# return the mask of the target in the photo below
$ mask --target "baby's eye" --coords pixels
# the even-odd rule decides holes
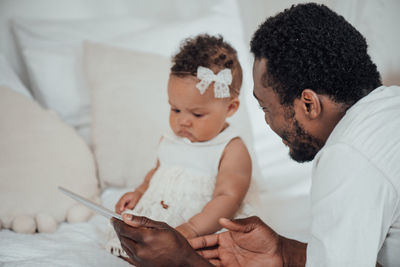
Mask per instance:
[[[194,116],[199,118],[203,116],[203,114],[195,113],[193,113]]]

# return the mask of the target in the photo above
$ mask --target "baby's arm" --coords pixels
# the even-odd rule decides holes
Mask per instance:
[[[133,209],[149,186],[150,181],[155,172],[158,168],[160,164],[158,159],[157,162],[156,167],[150,170],[145,177],[144,181],[132,192],[128,192],[123,195],[120,199],[115,206],[115,211],[119,214],[126,209]]]
[[[252,167],[251,159],[248,150],[240,138],[235,138],[227,145],[221,158],[216,184],[212,200],[208,202],[201,212],[195,215],[187,222],[175,228],[187,238],[213,233],[221,228],[217,220],[222,217],[228,218],[232,218],[238,209],[247,192],[250,183]]]

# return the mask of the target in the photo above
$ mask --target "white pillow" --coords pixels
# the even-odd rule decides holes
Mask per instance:
[[[84,60],[88,83],[92,91],[92,136],[93,148],[97,163],[99,177],[103,186],[136,186],[142,182],[146,173],[155,166],[157,146],[162,133],[168,128],[168,116],[169,108],[166,90],[170,65],[170,59],[161,56],[107,47],[103,45],[86,43],[85,47]]]
[[[21,94],[22,94],[29,98],[33,98],[28,90],[22,83],[13,70],[6,59],[1,53],[0,56],[0,86],[6,86]]]
[[[0,217],[3,227],[12,228],[17,231],[28,232],[35,231],[36,227],[41,231],[55,230],[54,228],[48,229],[49,224],[55,226],[57,222],[65,221],[69,211],[77,211],[73,209],[76,202],[59,192],[56,186],[63,186],[87,197],[94,197],[98,192],[98,185],[93,157],[87,146],[74,130],[64,123],[52,113],[43,109],[35,102],[5,87],[0,87],[0,204]],[[87,218],[87,212],[83,219]]]
[[[88,141],[88,130],[90,122],[90,99],[89,92],[82,77],[81,56],[81,46],[84,39],[90,39],[98,41],[128,33],[132,34],[136,31],[147,27],[152,24],[145,19],[125,17],[107,20],[81,20],[59,21],[41,21],[19,20],[14,22],[14,29],[19,43],[22,49],[23,58],[26,65],[33,95],[43,106],[58,113],[66,123],[78,129],[79,133]]]

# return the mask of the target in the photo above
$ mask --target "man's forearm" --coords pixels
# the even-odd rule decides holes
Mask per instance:
[[[284,238],[286,237],[279,236],[280,240],[280,247],[282,258],[283,263],[283,267],[301,267],[305,266],[306,260],[306,252],[307,244],[295,240]]]

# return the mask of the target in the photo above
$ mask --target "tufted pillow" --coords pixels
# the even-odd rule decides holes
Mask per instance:
[[[31,233],[37,230],[43,232],[54,231],[58,223],[65,220],[69,216],[70,220],[86,220],[89,216],[89,211],[81,213],[74,209],[76,202],[70,199],[57,190],[57,186],[61,185],[87,197],[92,198],[98,194],[98,185],[93,157],[87,146],[74,130],[61,121],[55,114],[43,109],[34,101],[6,87],[0,87],[0,213],[1,224],[6,228],[11,228],[16,231]],[[79,214],[78,218],[73,218],[67,213]]]

